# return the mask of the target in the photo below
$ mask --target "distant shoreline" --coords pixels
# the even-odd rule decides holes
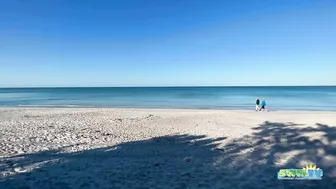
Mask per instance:
[[[291,85],[289,86],[285,85],[273,86],[269,85],[261,86],[216,86],[218,85],[210,86],[205,86],[199,85],[201,86],[53,86],[49,87],[41,86],[28,87],[30,86],[20,87],[0,87],[0,89],[49,89],[68,88],[261,88],[268,87],[272,88],[281,87],[336,87],[336,85]]]
[[[268,113],[272,112],[287,113],[293,112],[291,113],[308,113],[321,112],[326,113],[330,112],[335,114],[336,110],[322,110],[324,109],[316,110],[295,109],[287,110],[274,110],[272,109],[265,112],[260,111],[256,112],[253,108],[249,109],[227,109],[205,108],[169,108],[161,107],[157,108],[157,107],[153,108],[149,107],[122,107],[100,106],[74,106],[70,105],[60,106],[50,106],[46,105],[42,106],[26,105],[28,106],[0,106],[0,110],[13,109],[13,110],[18,109],[28,110],[33,109],[38,109],[36,110],[43,109],[76,109],[80,110],[83,109],[91,110],[89,109],[96,110],[100,109],[109,110],[129,110],[150,111],[168,111],[166,112],[172,111],[170,112],[179,111],[203,111],[224,112],[235,112],[256,113]]]

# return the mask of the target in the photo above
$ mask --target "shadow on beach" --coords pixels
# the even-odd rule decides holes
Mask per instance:
[[[0,181],[0,188],[6,189],[17,188],[60,188],[64,189],[71,188],[211,188],[328,188],[336,188],[336,127],[316,123],[316,127],[304,127],[291,123],[283,123],[265,122],[254,128],[254,134],[233,140],[225,138],[218,138],[212,139],[205,136],[177,135],[159,137],[148,140],[128,142],[106,148],[102,148],[72,153],[66,153],[59,150],[13,156],[9,158],[1,158],[0,171],[12,170],[16,167],[35,167],[31,171],[11,175],[3,176]],[[312,163],[324,170],[323,180],[277,180],[277,172],[282,168],[302,168],[307,163]],[[318,140],[312,136],[320,134],[323,138]]]

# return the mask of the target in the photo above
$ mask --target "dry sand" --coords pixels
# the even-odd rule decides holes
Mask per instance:
[[[270,112],[203,110],[100,109],[24,108],[0,108],[0,188],[8,189],[15,188],[62,188],[176,188],[331,188],[336,189],[336,112],[314,112],[284,111]],[[277,173],[280,168],[301,168],[308,163],[315,164],[324,171],[323,180],[315,181],[283,181],[277,180]]]

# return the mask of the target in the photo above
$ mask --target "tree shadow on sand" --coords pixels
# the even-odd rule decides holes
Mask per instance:
[[[13,171],[15,167],[33,168],[32,170],[15,174],[8,174],[0,177],[0,188],[60,188],[64,189],[69,188],[245,188],[336,188],[336,127],[319,124],[309,127],[291,123],[280,123],[266,122],[254,128],[254,133],[250,136],[243,136],[235,141],[224,138],[211,139],[204,136],[176,135],[159,137],[148,140],[128,142],[109,147],[71,153],[62,152],[62,149],[31,154],[24,154],[0,159],[0,172]],[[282,168],[301,168],[308,163],[315,164],[324,171],[323,180],[310,181],[306,180],[277,180],[277,172]],[[320,135],[319,139],[313,138]],[[21,172],[17,168],[15,172]]]

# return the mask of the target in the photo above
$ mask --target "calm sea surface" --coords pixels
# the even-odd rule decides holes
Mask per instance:
[[[254,109],[254,106],[256,97],[265,98],[269,109],[274,110],[336,110],[336,86],[326,86],[324,87],[114,87],[98,88],[94,87],[90,88],[6,88],[0,88],[0,106],[10,107],[23,106],[87,107],[121,107],[144,108],[189,108],[212,109]]]

